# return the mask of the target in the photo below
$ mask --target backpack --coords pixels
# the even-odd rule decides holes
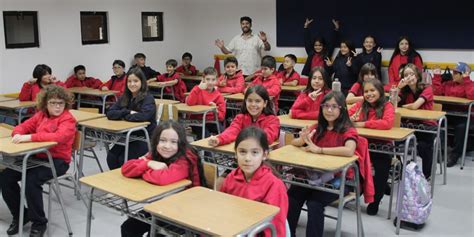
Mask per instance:
[[[452,75],[450,70],[449,67],[446,67],[445,71],[444,72],[441,76],[442,82],[448,81],[452,80]]]

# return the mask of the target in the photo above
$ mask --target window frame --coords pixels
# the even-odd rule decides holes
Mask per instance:
[[[81,39],[82,45],[103,44],[107,44],[109,43],[108,26],[108,12],[106,11],[80,11],[80,19],[81,35]],[[84,32],[83,29],[82,15],[87,16],[95,16],[97,15],[102,16],[104,29],[103,27],[103,33],[104,39],[100,40],[84,40],[83,37]]]
[[[163,29],[163,12],[141,12],[141,22],[142,36],[142,40],[143,42],[158,41],[162,41],[164,40]],[[147,37],[143,34],[146,33],[143,31],[144,25],[144,17],[146,16],[155,16],[157,17],[159,21],[158,32],[159,37]]]
[[[27,48],[39,47],[39,40],[38,19],[38,12],[36,11],[3,11],[4,33],[5,41],[5,45],[6,49]],[[7,20],[5,19],[9,16],[32,16],[33,18],[33,32],[34,42],[28,43],[8,43],[7,30],[6,31],[7,24]]]

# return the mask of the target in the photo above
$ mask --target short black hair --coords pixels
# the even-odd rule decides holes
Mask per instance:
[[[193,57],[191,53],[187,52],[186,52],[182,55],[182,59],[185,59],[186,57],[190,58],[191,61]]]
[[[145,54],[141,53],[137,53],[134,55],[134,59],[141,58],[146,59],[146,58]]]
[[[286,58],[287,57],[294,61],[296,64],[297,60],[297,57],[293,54],[288,54],[284,56]]]
[[[234,63],[238,68],[238,62],[237,58],[233,56],[230,56],[224,59],[224,66],[228,64],[229,63]]]
[[[276,67],[276,60],[273,56],[267,55],[263,57],[261,63],[262,68],[263,66],[275,69]]]
[[[117,64],[122,67],[125,68],[125,63],[121,60],[114,60],[112,66],[116,64]]]
[[[174,67],[177,67],[178,64],[176,60],[174,59],[171,59],[167,60],[165,64],[166,66],[170,65]]]
[[[204,69],[203,74],[204,76],[208,75],[212,75],[217,76],[217,70],[213,67],[208,67]]]
[[[86,69],[84,65],[78,65],[74,67],[74,72],[76,75],[79,70],[84,70],[85,72]]]
[[[52,74],[52,70],[48,65],[44,64],[39,64],[37,65],[36,65],[33,71],[32,76],[32,77],[37,79],[36,83],[42,88],[41,83],[41,78],[47,74]]]
[[[241,24],[243,21],[248,21],[251,25],[252,23],[252,19],[250,17],[246,16],[242,16],[240,19]]]

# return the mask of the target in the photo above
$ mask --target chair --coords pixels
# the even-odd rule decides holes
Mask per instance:
[[[211,189],[216,190],[217,171],[217,167],[215,165],[207,163],[203,163],[204,175],[207,183],[207,187]]]
[[[177,107],[172,104],[167,104],[159,103],[161,104],[157,104],[157,113],[156,119],[158,124],[162,121],[174,120],[177,121],[178,119],[178,111]]]
[[[442,104],[434,103],[433,106],[433,111],[442,111],[442,106],[443,108]]]

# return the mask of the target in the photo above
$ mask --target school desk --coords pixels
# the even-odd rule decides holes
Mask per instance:
[[[87,215],[86,235],[87,237],[91,236],[91,229],[92,207],[94,201],[125,214],[130,217],[137,219],[146,223],[151,224],[150,219],[143,215],[140,211],[143,210],[143,205],[168,196],[181,191],[192,183],[188,180],[184,180],[164,186],[155,185],[147,182],[140,178],[130,178],[124,177],[121,173],[121,168],[81,178],[80,182],[91,187]],[[96,189],[99,190],[98,194],[94,193]]]
[[[0,126],[0,138],[9,137],[11,136],[12,130],[4,127]]]
[[[12,100],[16,100],[16,98],[1,96],[0,97],[0,102],[11,101]]]
[[[281,130],[286,131],[288,131],[294,134],[299,130],[303,128],[313,126],[311,125],[317,124],[317,120],[294,119],[287,115],[280,115],[278,117],[280,121],[280,126]]]
[[[72,88],[68,88],[67,90],[77,95],[77,108],[79,109],[81,105],[81,103],[89,104],[98,105],[102,106],[102,113],[105,114],[106,104],[108,96],[109,97],[115,97],[115,102],[117,99],[116,95],[119,91],[108,90],[104,91],[98,89],[94,89],[86,87],[74,87]],[[82,95],[83,96],[87,96],[98,97],[101,99],[101,103],[97,103],[96,101],[90,100],[81,100]]]
[[[162,221],[183,228],[187,230],[187,236],[195,236],[192,234],[215,236],[256,236],[256,234],[268,228],[272,230],[272,236],[276,236],[276,231],[271,221],[279,211],[278,207],[263,203],[216,191],[202,187],[195,187],[144,206],[144,210],[152,214],[152,223],[156,220]],[[152,224],[150,236],[155,236],[159,226]]]
[[[182,80],[195,81],[199,82],[198,83],[202,81],[203,77],[204,76],[200,76],[196,75],[195,76],[191,75],[182,75],[180,76]]]
[[[203,105],[196,105],[190,106],[186,104],[180,103],[182,104],[178,104],[174,105],[177,107],[179,113],[183,114],[186,116],[181,119],[179,119],[185,123],[185,124],[195,126],[201,126],[202,128],[202,137],[205,137],[205,131],[206,123],[215,123],[217,127],[218,133],[221,133],[218,118],[218,114],[217,107],[213,106]],[[198,114],[202,115],[202,119],[201,121],[197,121],[189,118],[188,115],[198,115]],[[206,121],[207,117],[206,119],[208,113],[213,113],[214,115],[214,121]]]
[[[293,102],[296,100],[297,96],[296,92],[302,92],[306,87],[307,86],[300,85],[292,86],[288,86],[282,85],[281,88],[281,93],[279,99],[279,101]]]
[[[348,170],[352,168],[354,171],[354,178],[353,182],[347,181],[347,184],[354,186],[356,193],[355,199],[356,203],[357,229],[357,236],[364,236],[361,213],[359,181],[360,182],[358,165],[356,163],[358,156],[347,157],[335,156],[306,152],[299,147],[291,145],[287,145],[278,149],[271,151],[269,155],[269,161],[274,164],[293,168],[297,168],[313,172],[328,173],[337,173],[342,172],[340,176],[340,187],[335,187],[331,185],[327,184],[321,186],[313,185],[303,178],[295,177],[289,173],[282,175],[284,182],[290,184],[321,191],[332,193],[339,195],[339,199],[337,219],[336,232],[335,236],[340,237],[341,235],[341,230],[344,199],[345,194],[344,193],[346,182],[346,175]],[[283,168],[279,170],[288,170]]]
[[[168,87],[171,89],[171,95],[174,101],[175,99],[174,90],[173,86],[177,84],[177,82],[170,81],[162,82],[154,81],[150,81],[152,82],[148,82],[148,87],[152,89],[159,89],[160,91],[160,96],[159,98],[163,99],[164,93],[165,88]],[[152,94],[157,95],[156,93],[153,93],[153,91],[151,91]]]
[[[30,117],[34,114],[27,114],[30,108],[34,108],[36,105],[36,101],[27,101],[12,100],[8,101],[0,102],[0,109],[2,110],[6,110],[8,114],[4,114],[5,116],[13,118],[18,120],[18,124],[20,124],[23,118],[28,117]]]
[[[464,169],[466,151],[467,149],[467,143],[469,135],[469,131],[472,109],[473,104],[474,106],[474,100],[470,100],[465,98],[452,97],[448,96],[434,96],[434,101],[438,103],[445,104],[460,106],[463,106],[467,108],[467,110],[465,113],[447,112],[447,114],[451,116],[466,117],[466,129],[464,139],[462,156],[461,161],[461,167],[459,168]]]
[[[76,120],[77,124],[78,123],[94,119],[102,118],[106,116],[104,114],[96,113],[89,112],[85,111],[71,109],[69,111]]]

